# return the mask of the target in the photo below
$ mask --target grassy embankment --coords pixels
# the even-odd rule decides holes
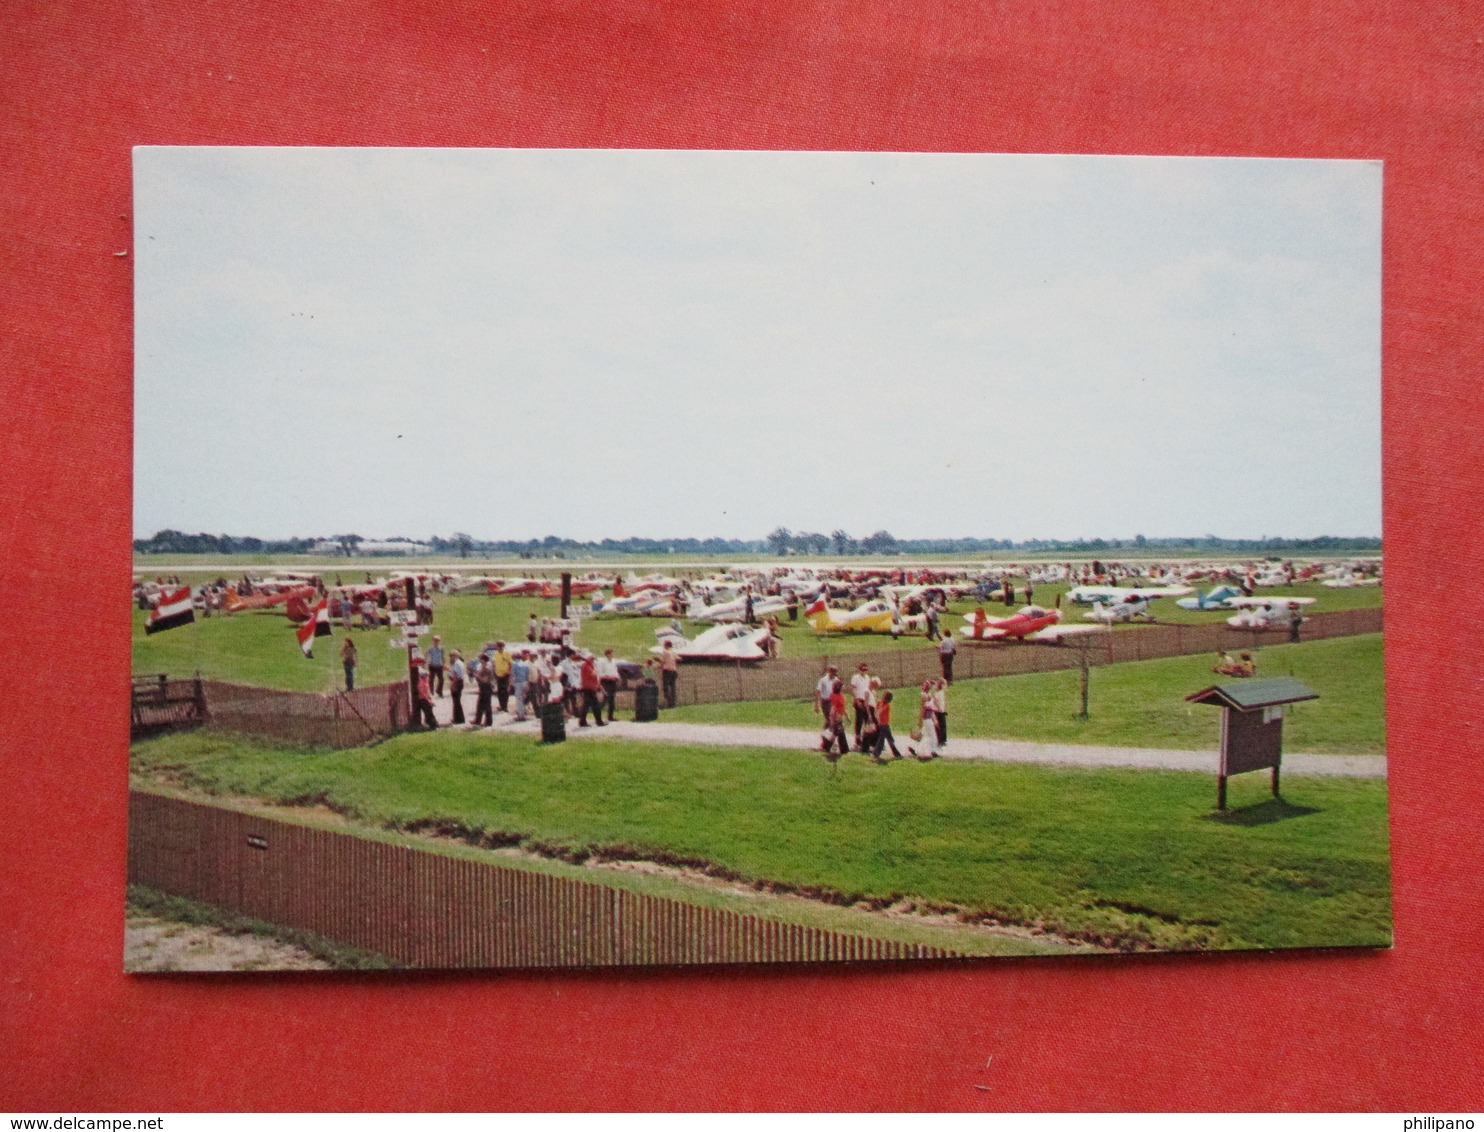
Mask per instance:
[[[1170,749],[1214,750],[1219,742],[1220,710],[1186,702],[1184,696],[1225,679],[1211,673],[1212,655],[1195,655],[1095,667],[1090,671],[1089,718],[1079,719],[1079,672],[1070,670],[957,682],[949,694],[951,736]],[[1321,694],[1319,699],[1290,706],[1285,722],[1285,750],[1317,753],[1382,754],[1385,748],[1382,635],[1368,635],[1271,646],[1259,653],[1260,676],[1293,675]],[[820,722],[808,700],[704,704],[663,712],[666,721],[785,727],[812,729]],[[898,689],[894,730],[899,737],[911,729],[917,713],[917,689]]]
[[[527,737],[446,732],[402,736],[370,748],[315,753],[199,731],[137,743],[131,755],[135,781],[285,804],[315,801],[377,827],[451,826],[474,843],[511,844],[580,863],[589,853],[708,866],[714,874],[836,894],[838,902],[913,900],[1119,946],[1165,948],[1384,945],[1390,940],[1385,783],[1373,780],[1295,779],[1281,804],[1266,799],[1263,775],[1233,780],[1232,815],[1211,814],[1213,784],[1206,775],[1145,771],[1101,771],[989,764],[901,763],[876,768],[851,755],[834,775],[816,758],[796,752],[691,747],[599,740],[543,748]]]
[[[197,670],[212,678],[299,691],[328,691],[340,686],[339,635],[318,640],[312,661],[301,656],[290,623],[280,608],[214,617],[147,637],[143,628],[147,614],[133,611],[133,671],[188,675]],[[526,619],[533,610],[540,617],[557,616],[558,602],[525,598],[455,595],[436,598],[435,628],[447,646],[470,653],[492,639],[524,640]],[[820,636],[804,625],[783,622],[781,656],[792,657],[928,648],[922,637],[892,638],[874,634]],[[659,619],[597,616],[583,623],[579,643],[596,651],[612,647],[621,658],[647,659]],[[390,629],[352,631],[360,653],[360,684],[382,683],[405,676],[405,653],[389,648]],[[1376,586],[1335,590],[1312,584],[1275,592],[1317,596],[1316,611],[1379,606],[1382,594]],[[1220,622],[1228,613],[1182,611],[1167,599],[1154,603],[1157,617],[1179,623]],[[974,608],[973,602],[958,602],[943,624],[955,629]],[[1036,602],[1050,605],[1066,587],[1037,587]],[[1068,620],[1081,621],[1081,609],[1068,609]],[[1117,626],[1117,633],[1140,632],[1140,626]],[[706,627],[687,623],[686,632],[693,636]],[[990,614],[1007,612],[1003,606],[989,607]]]

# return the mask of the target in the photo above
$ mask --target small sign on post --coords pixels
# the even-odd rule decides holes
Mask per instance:
[[[1319,694],[1291,676],[1265,679],[1253,679],[1210,687],[1185,697],[1189,702],[1211,704],[1223,708],[1217,799],[1217,809],[1225,811],[1227,779],[1233,775],[1261,769],[1271,769],[1272,795],[1278,799],[1281,764],[1282,728],[1285,705],[1319,698]]]

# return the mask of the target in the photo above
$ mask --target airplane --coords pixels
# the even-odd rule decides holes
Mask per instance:
[[[762,660],[768,655],[763,644],[771,631],[766,627],[754,628],[738,624],[723,624],[704,631],[692,640],[688,640],[671,626],[665,626],[655,631],[660,643],[649,651],[658,655],[664,652],[664,645],[667,640],[682,659]]]
[[[1195,596],[1177,599],[1176,605],[1184,610],[1197,611],[1232,608],[1231,599],[1242,596],[1241,589],[1230,584],[1212,588],[1206,595],[1197,592]]]
[[[1061,614],[1059,610],[1050,610],[1034,605],[1024,607],[1010,617],[996,618],[987,616],[982,607],[976,608],[974,613],[965,617],[966,625],[962,637],[967,640],[980,641],[1011,638],[1022,641],[1027,637],[1060,622]]]
[[[644,590],[637,593],[616,596],[606,601],[594,600],[594,612],[639,616],[669,616],[678,614],[680,610],[676,605],[677,597],[666,591]]]
[[[1378,577],[1367,577],[1351,573],[1330,578],[1321,581],[1323,586],[1331,588],[1348,588],[1357,586],[1380,585],[1382,580]]]
[[[1094,603],[1093,609],[1084,614],[1085,619],[1100,622],[1110,626],[1116,622],[1130,622],[1137,618],[1150,621],[1154,620],[1149,613],[1150,597],[1141,597],[1136,590],[1125,591],[1126,596],[1121,600],[1106,603],[1099,601]]]
[[[1075,587],[1067,593],[1068,600],[1078,604],[1096,604],[1122,601],[1131,595],[1146,602],[1151,599],[1168,596],[1177,597],[1193,593],[1193,586],[1179,585],[1139,588],[1129,588],[1110,586],[1091,585]]]
[[[488,593],[492,596],[527,596],[548,599],[557,599],[561,597],[562,587],[560,582],[547,579],[517,579],[489,580],[485,583]],[[573,597],[594,593],[602,589],[604,583],[597,581],[572,579],[569,593]]]
[[[707,606],[699,597],[693,597],[686,611],[686,618],[693,621],[738,622],[744,620],[746,613],[746,594],[738,597]],[[753,614],[755,619],[783,613],[786,609],[786,603],[782,598],[753,595]]]
[[[228,587],[222,608],[228,613],[267,608],[286,603],[293,598],[307,599],[318,593],[313,586],[299,586],[270,593],[255,592],[247,597],[239,596],[234,588]]]
[[[1287,627],[1290,605],[1297,605],[1302,607],[1316,603],[1316,599],[1311,597],[1276,597],[1270,598],[1243,597],[1230,600],[1230,607],[1239,611],[1227,620],[1227,624],[1235,628],[1260,629]]]
[[[830,610],[822,596],[805,610],[805,619],[816,632],[846,632],[893,633],[897,614],[889,603],[880,599],[869,601],[851,611]]]

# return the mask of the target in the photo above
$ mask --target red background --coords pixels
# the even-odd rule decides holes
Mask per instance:
[[[1462,637],[1478,602],[1457,587],[1484,567],[1473,512],[1480,487],[1481,258],[1484,24],[1477,5],[1253,2],[860,2],[243,4],[149,0],[85,3],[8,1],[0,10],[0,352],[7,430],[0,487],[0,583],[17,656],[4,702],[0,778],[0,1105],[19,1109],[784,1107],[1477,1109],[1484,1106],[1480,1049],[1480,785],[1474,703],[1481,678]],[[1380,158],[1385,160],[1385,528],[1390,597],[1388,680],[1397,949],[1383,954],[1317,953],[880,968],[399,977],[124,977],[120,972],[128,623],[114,614],[130,573],[131,258],[130,146],[143,143],[960,150]]]

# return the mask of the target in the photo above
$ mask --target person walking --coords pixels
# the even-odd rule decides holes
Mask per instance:
[[[1300,632],[1303,619],[1300,606],[1297,602],[1290,602],[1288,606],[1288,617],[1289,641],[1295,643],[1300,641]]]
[[[510,693],[510,678],[512,661],[503,641],[496,641],[493,652],[490,658],[494,675],[498,710],[503,713],[507,712]]]
[[[528,652],[524,650],[517,650],[513,657],[511,669],[511,692],[514,702],[514,713],[516,721],[524,721],[527,717],[527,703],[531,671]]]
[[[416,682],[416,692],[413,715],[414,725],[420,728],[424,726],[428,729],[435,730],[438,726],[433,709],[433,697],[425,661],[421,657],[413,661],[417,671]]]
[[[616,697],[620,681],[618,668],[614,658],[614,649],[605,649],[603,659],[596,661],[596,671],[602,689],[607,715],[607,719],[609,723],[615,722]]]
[[[860,663],[856,673],[852,676],[850,681],[854,714],[854,727],[853,734],[854,748],[858,751],[863,751],[862,734],[869,721],[869,699],[871,680],[867,663]]]
[[[822,751],[831,762],[835,761],[849,751],[849,745],[845,731],[845,699],[842,681],[837,679],[832,682],[831,692],[826,702],[826,714],[825,725],[822,735]],[[832,756],[832,750],[838,744],[838,752]]]
[[[944,681],[952,683],[954,660],[958,647],[951,630],[945,630],[941,641],[938,646],[940,664]]]
[[[902,755],[898,749],[891,728],[893,693],[888,689],[881,693],[880,699],[876,707],[876,734],[872,755],[877,762],[881,762],[884,749],[889,745],[894,759],[903,759]]]
[[[584,652],[582,656],[579,679],[582,699],[579,718],[581,727],[588,727],[588,715],[590,711],[597,727],[606,726],[602,717],[601,683],[597,673],[596,663],[591,653]]]
[[[440,636],[434,634],[431,645],[426,654],[427,667],[431,686],[435,695],[441,698],[444,693],[445,655]]]
[[[581,668],[575,653],[566,650],[560,665],[563,687],[563,702],[567,718],[577,718],[581,696]]]
[[[933,696],[933,710],[939,749],[945,747],[948,739],[947,682],[941,679],[937,681]]]
[[[939,757],[938,736],[935,718],[935,701],[932,681],[924,681],[920,689],[918,730],[914,738],[914,743],[908,745],[908,752],[921,761],[927,761]]]
[[[666,708],[675,708],[677,701],[679,656],[673,646],[673,641],[666,639],[658,661],[661,671],[662,687]]]
[[[475,671],[475,678],[477,689],[477,696],[474,723],[476,727],[492,727],[493,719],[492,705],[493,695],[493,668],[487,655],[481,655],[476,664]]]
[[[837,666],[829,665],[817,683],[814,698],[814,710],[828,718],[828,700],[833,691],[838,672]]]
[[[462,697],[467,677],[467,668],[458,650],[450,650],[449,685],[452,706],[451,725],[461,725],[466,723],[462,702]]]
[[[343,639],[341,658],[345,679],[345,691],[350,692],[354,690],[357,661],[357,649],[351,637],[347,634]]]

